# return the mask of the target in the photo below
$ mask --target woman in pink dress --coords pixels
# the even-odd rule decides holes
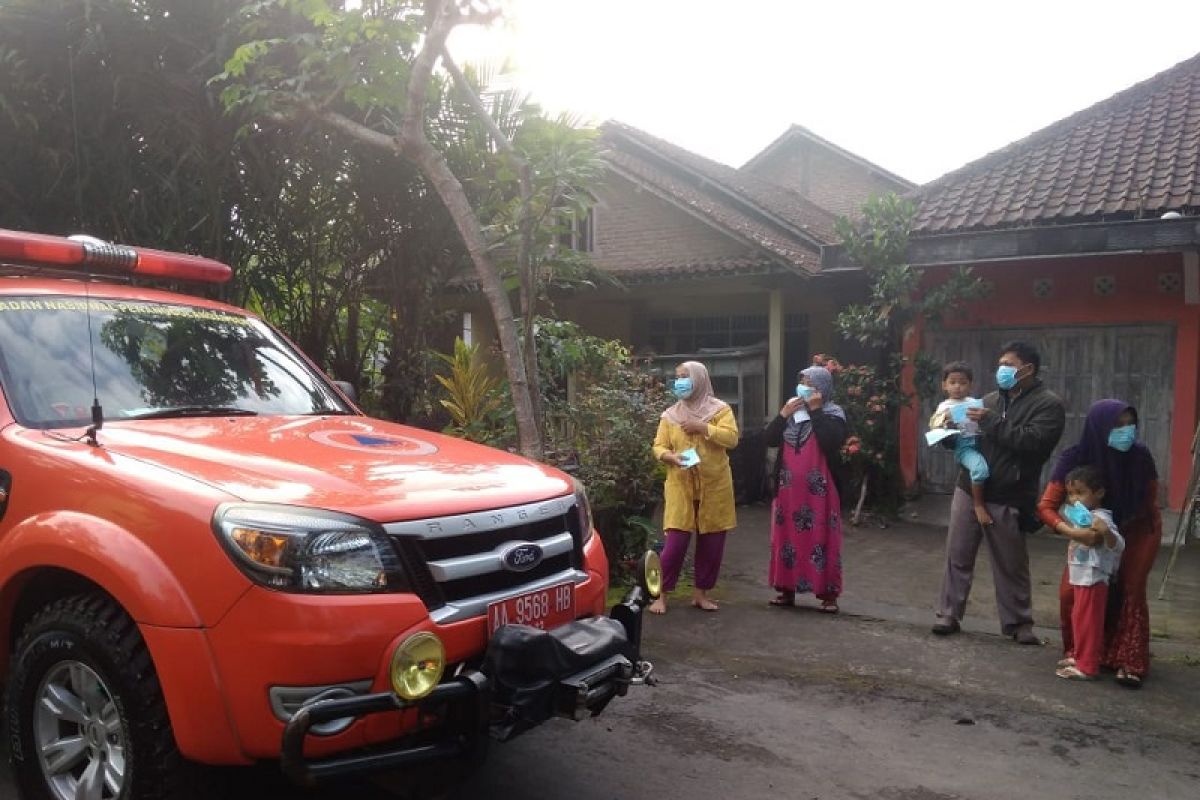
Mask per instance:
[[[831,373],[823,367],[813,366],[799,372],[796,397],[790,399],[765,429],[766,445],[779,448],[774,470],[775,499],[772,506],[770,584],[779,594],[770,603],[776,606],[793,606],[796,593],[813,593],[821,602],[820,610],[830,614],[838,611],[837,600],[842,590],[842,531],[841,504],[837,476],[841,448],[847,436],[846,415],[842,408],[832,402],[833,380]]]

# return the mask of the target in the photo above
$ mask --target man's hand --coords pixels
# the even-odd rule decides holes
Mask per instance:
[[[966,417],[970,420],[977,423],[983,420],[988,415],[992,413],[990,409],[979,407],[973,407],[966,410]]]
[[[684,422],[683,422],[681,426],[685,432],[691,435],[708,435],[708,423],[689,420]]]

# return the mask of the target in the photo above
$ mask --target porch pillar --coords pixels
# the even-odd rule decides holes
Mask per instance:
[[[777,410],[782,397],[784,353],[784,323],[783,292],[779,289],[773,289],[769,291],[768,346],[767,383],[767,411],[768,417]]]

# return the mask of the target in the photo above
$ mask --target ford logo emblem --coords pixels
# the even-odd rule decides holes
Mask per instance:
[[[536,544],[526,542],[517,544],[503,551],[501,557],[504,568],[510,571],[523,572],[531,570],[541,563],[544,555],[542,548]]]

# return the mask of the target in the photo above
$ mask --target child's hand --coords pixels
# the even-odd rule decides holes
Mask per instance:
[[[1102,536],[1108,533],[1110,529],[1108,525],[1101,517],[1094,515],[1090,528]]]
[[[979,505],[974,507],[975,516],[980,525],[985,527],[989,527],[993,525],[994,521],[987,509],[985,505]]]

